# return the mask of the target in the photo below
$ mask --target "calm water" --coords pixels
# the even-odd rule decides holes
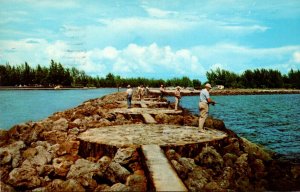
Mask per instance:
[[[0,90],[0,129],[9,129],[14,125],[32,120],[33,121],[37,121],[45,118],[51,115],[55,112],[61,111],[78,106],[83,102],[90,99],[100,97],[110,93],[117,92],[117,89],[114,89],[94,89],[72,90]]]
[[[292,95],[260,95],[238,96],[215,96],[211,97],[219,104],[210,107],[210,115],[224,121],[226,126],[237,133],[240,136],[244,137],[253,142],[260,144],[285,156],[300,160],[300,94]],[[62,111],[79,105],[86,100],[99,97],[117,91],[117,89],[91,89],[87,90],[0,90],[0,129],[8,129],[16,124],[26,122],[31,120],[36,121],[43,119],[58,111]],[[198,115],[198,96],[191,97],[183,97],[181,101],[181,105]],[[170,102],[174,100],[174,97],[169,97]]]
[[[300,160],[300,94],[292,94],[290,95],[264,95],[230,96],[211,96],[218,103],[214,106],[210,106],[209,114],[215,118],[223,120],[226,126],[235,132],[240,136],[247,138],[249,140],[267,147],[272,150],[289,158],[295,158]],[[188,109],[197,115],[199,112],[198,106],[199,96],[194,96],[192,97],[183,97],[181,103],[182,106]]]

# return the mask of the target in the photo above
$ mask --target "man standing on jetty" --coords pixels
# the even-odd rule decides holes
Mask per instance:
[[[133,91],[130,85],[127,86],[126,94],[127,100],[127,104],[128,108],[131,108],[131,103]]]
[[[216,103],[210,97],[209,92],[212,87],[211,86],[208,82],[206,85],[205,83],[205,88],[201,90],[200,94],[199,111],[200,109],[199,126],[199,131],[200,133],[204,133],[204,124],[207,117],[208,117],[209,105],[210,104],[214,105]]]
[[[181,87],[177,86],[175,92],[174,91],[175,99],[175,111],[179,110],[178,109],[178,107],[181,97],[180,88]]]

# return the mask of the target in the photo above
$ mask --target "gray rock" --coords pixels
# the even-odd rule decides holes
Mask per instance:
[[[12,186],[8,185],[1,181],[0,182],[0,191],[7,192],[15,192],[14,188]]]
[[[129,186],[131,192],[132,191],[147,191],[147,180],[145,176],[145,175],[134,174],[129,176],[128,176],[126,181],[126,185]]]
[[[211,181],[211,174],[206,170],[200,167],[196,167],[193,171],[188,174],[188,179],[184,181],[190,192],[191,191],[202,191],[205,185]]]
[[[62,131],[66,131],[68,128],[68,122],[65,118],[61,118],[56,121],[54,121],[53,126],[52,130],[53,128],[53,130]]]
[[[94,163],[84,159],[79,159],[71,166],[70,170],[67,175],[67,179],[74,179],[79,182],[82,186],[85,186],[91,188],[96,188],[97,184],[95,180],[94,181],[93,176],[99,174],[100,172],[100,165],[96,163]]]
[[[115,155],[115,158],[114,156],[113,161],[118,163],[122,165],[126,165],[137,160],[138,158],[138,154],[136,150],[137,149],[133,147],[129,147],[127,148],[119,148]]]
[[[197,167],[197,165],[195,163],[194,159],[183,157],[182,157],[178,159],[178,162],[183,166],[190,171],[194,170],[193,169]]]
[[[122,182],[125,183],[127,178],[130,174],[130,172],[125,168],[118,163],[114,162],[111,162],[107,170],[109,172],[114,174],[117,179],[117,180]]]
[[[13,169],[9,174],[9,176],[8,183],[15,187],[23,187],[27,189],[39,187],[41,183],[41,181],[36,170],[36,169],[33,168],[29,166],[21,166],[23,167]]]
[[[26,146],[23,141],[17,141],[5,147],[1,148],[0,149],[0,154],[2,158],[0,161],[0,162],[2,165],[7,164],[11,162],[12,167],[14,168],[19,166],[20,164],[21,157],[20,150],[21,149],[25,148]]]
[[[130,191],[130,188],[127,186],[121,183],[118,183],[114,184],[112,187],[111,185],[110,191]]]
[[[187,168],[182,165],[177,161],[175,160],[171,160],[171,162],[177,173],[180,177],[182,179],[186,179],[187,177],[187,175],[189,171]]]

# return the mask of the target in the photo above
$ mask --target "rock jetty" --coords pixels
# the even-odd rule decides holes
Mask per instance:
[[[44,120],[16,125],[9,130],[0,132],[0,183],[1,191],[144,191],[159,191],[164,190],[173,191],[257,191],[300,190],[300,165],[276,159],[273,153],[237,135],[225,126],[224,122],[218,119],[208,118],[205,123],[206,130],[205,134],[197,132],[198,117],[183,109],[179,111],[174,111],[174,104],[163,101],[155,101],[155,95],[149,95],[150,99],[144,102],[138,100],[135,92],[133,99],[133,109],[127,109],[125,98],[125,93],[117,93],[98,98],[89,100],[75,108],[55,113]]]

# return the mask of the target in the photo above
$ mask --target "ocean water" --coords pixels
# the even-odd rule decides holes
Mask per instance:
[[[12,127],[13,125],[30,121],[37,121],[45,118],[53,114],[53,113],[75,107],[87,100],[100,97],[111,93],[119,91],[114,88],[104,88],[102,89],[88,89],[66,90],[0,90],[0,129],[6,130]]]
[[[288,158],[300,160],[300,94],[293,94],[289,95],[251,95],[229,96],[211,96],[218,103],[214,106],[210,106],[209,114],[215,118],[223,120],[226,126],[235,132],[240,136],[244,137],[253,142],[264,146]],[[66,110],[77,106],[89,99],[98,98],[110,93],[117,92],[117,89],[89,89],[85,90],[0,90],[0,129],[8,129],[17,124],[29,121],[37,121],[45,118],[56,112]],[[181,98],[180,105],[195,114],[199,114],[198,105],[199,96],[190,96]],[[175,101],[173,97],[167,97],[171,102]]]
[[[227,128],[231,129],[240,136],[244,137],[253,142],[264,146],[287,158],[290,158],[300,160],[300,94],[295,94],[281,95],[249,95],[227,96],[212,96],[212,99],[218,103],[214,106],[210,106],[209,111],[209,115],[215,118],[223,120]],[[193,113],[199,115],[198,103],[199,101],[199,96],[190,96],[181,98],[181,106],[188,109]],[[173,97],[168,99],[173,100]]]

